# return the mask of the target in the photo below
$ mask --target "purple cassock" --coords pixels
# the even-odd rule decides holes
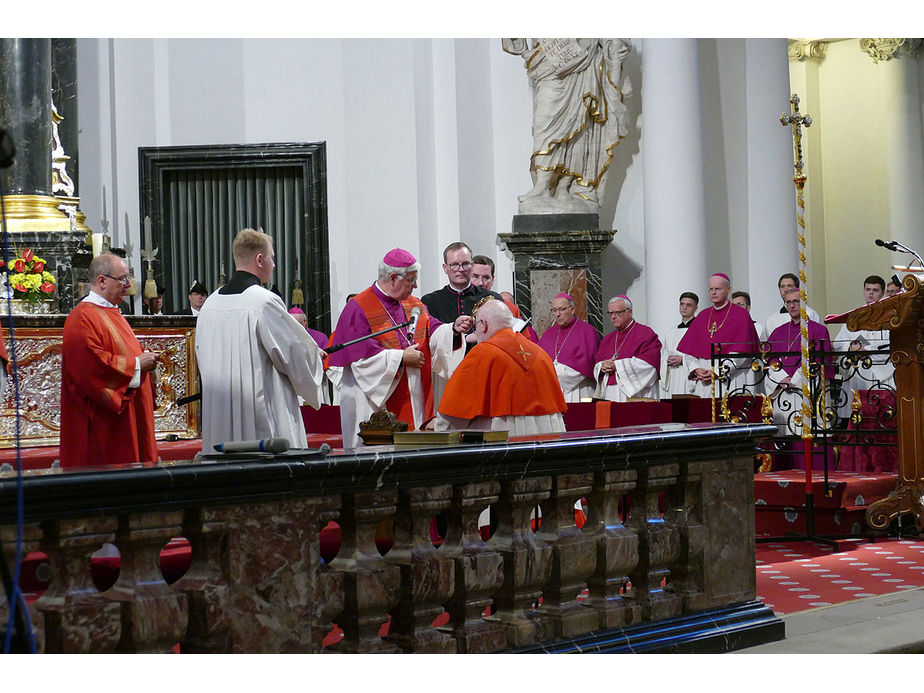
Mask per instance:
[[[635,357],[644,361],[653,367],[657,372],[660,368],[660,360],[661,342],[656,333],[649,327],[634,320],[623,331],[615,330],[604,337],[594,356],[594,364],[609,359],[617,360]],[[611,385],[616,383],[616,373],[611,373],[606,384]]]
[[[350,299],[340,316],[335,331],[337,344],[342,344],[373,333],[366,315],[355,300]],[[345,367],[356,361],[374,356],[385,349],[374,337],[345,348],[330,355],[329,365]],[[404,310],[398,301],[381,291],[377,285],[373,283],[372,290],[396,325],[407,321]],[[411,346],[405,330],[397,330],[398,338],[403,347]],[[429,315],[429,331],[430,335],[441,323],[435,317]]]
[[[759,348],[759,339],[754,324],[747,310],[729,301],[722,309],[712,307],[702,310],[692,322],[676,348],[679,352],[703,359],[711,359],[711,344],[723,344],[723,353],[742,352],[757,352]]]
[[[319,348],[323,349],[327,348],[329,339],[327,335],[320,331],[310,328],[306,327],[307,331],[317,344]]]
[[[546,329],[539,341],[539,346],[556,362],[562,363],[592,380],[595,361],[594,356],[601,340],[596,331],[589,323],[574,317],[570,323],[563,328],[554,323]]]
[[[770,334],[768,341],[771,347],[771,352],[801,352],[801,332],[799,323],[794,323],[790,321],[778,327]],[[815,341],[815,349],[831,353],[832,347],[828,331],[823,325],[815,321],[808,320],[808,338],[810,343]],[[788,376],[792,376],[801,366],[801,354],[780,357],[777,359]],[[833,356],[828,355],[825,359],[825,378],[834,378]]]

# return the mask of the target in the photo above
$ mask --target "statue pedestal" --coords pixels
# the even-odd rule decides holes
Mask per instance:
[[[552,322],[550,313],[551,301],[558,293],[568,293],[574,298],[576,315],[590,323],[600,334],[603,330],[602,307],[602,253],[612,241],[616,230],[599,230],[599,218],[597,214],[518,214],[513,217],[513,232],[497,235],[515,257],[515,299],[522,311],[532,317],[532,326],[540,336]]]

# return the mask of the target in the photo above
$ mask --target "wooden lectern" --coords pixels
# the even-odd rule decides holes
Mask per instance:
[[[846,323],[849,330],[890,330],[890,359],[895,368],[898,432],[898,477],[895,490],[887,497],[870,505],[866,513],[866,519],[871,528],[886,529],[894,517],[904,514],[914,514],[917,531],[924,531],[924,410],[924,294],[921,290],[921,281],[914,275],[908,274],[902,281],[902,293],[856,309],[842,315],[826,317],[825,323]]]

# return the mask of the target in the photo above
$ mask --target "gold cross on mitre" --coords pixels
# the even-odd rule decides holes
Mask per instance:
[[[530,354],[530,352],[526,351],[522,345],[520,345],[518,353],[523,359],[525,364],[526,362],[527,364]]]

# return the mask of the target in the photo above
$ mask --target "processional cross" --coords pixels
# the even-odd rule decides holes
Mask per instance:
[[[794,135],[794,162],[795,174],[793,178],[797,195],[797,209],[800,293],[801,372],[802,386],[801,435],[804,447],[806,476],[806,508],[812,501],[812,438],[810,423],[812,414],[810,389],[808,332],[806,259],[805,248],[806,244],[804,211],[805,207],[803,190],[806,180],[803,169],[802,142],[802,126],[809,127],[812,123],[811,115],[800,113],[799,106],[800,99],[797,94],[791,95],[792,114],[781,114],[780,121],[784,127],[792,126]],[[807,534],[814,534],[813,521],[807,521]]]

